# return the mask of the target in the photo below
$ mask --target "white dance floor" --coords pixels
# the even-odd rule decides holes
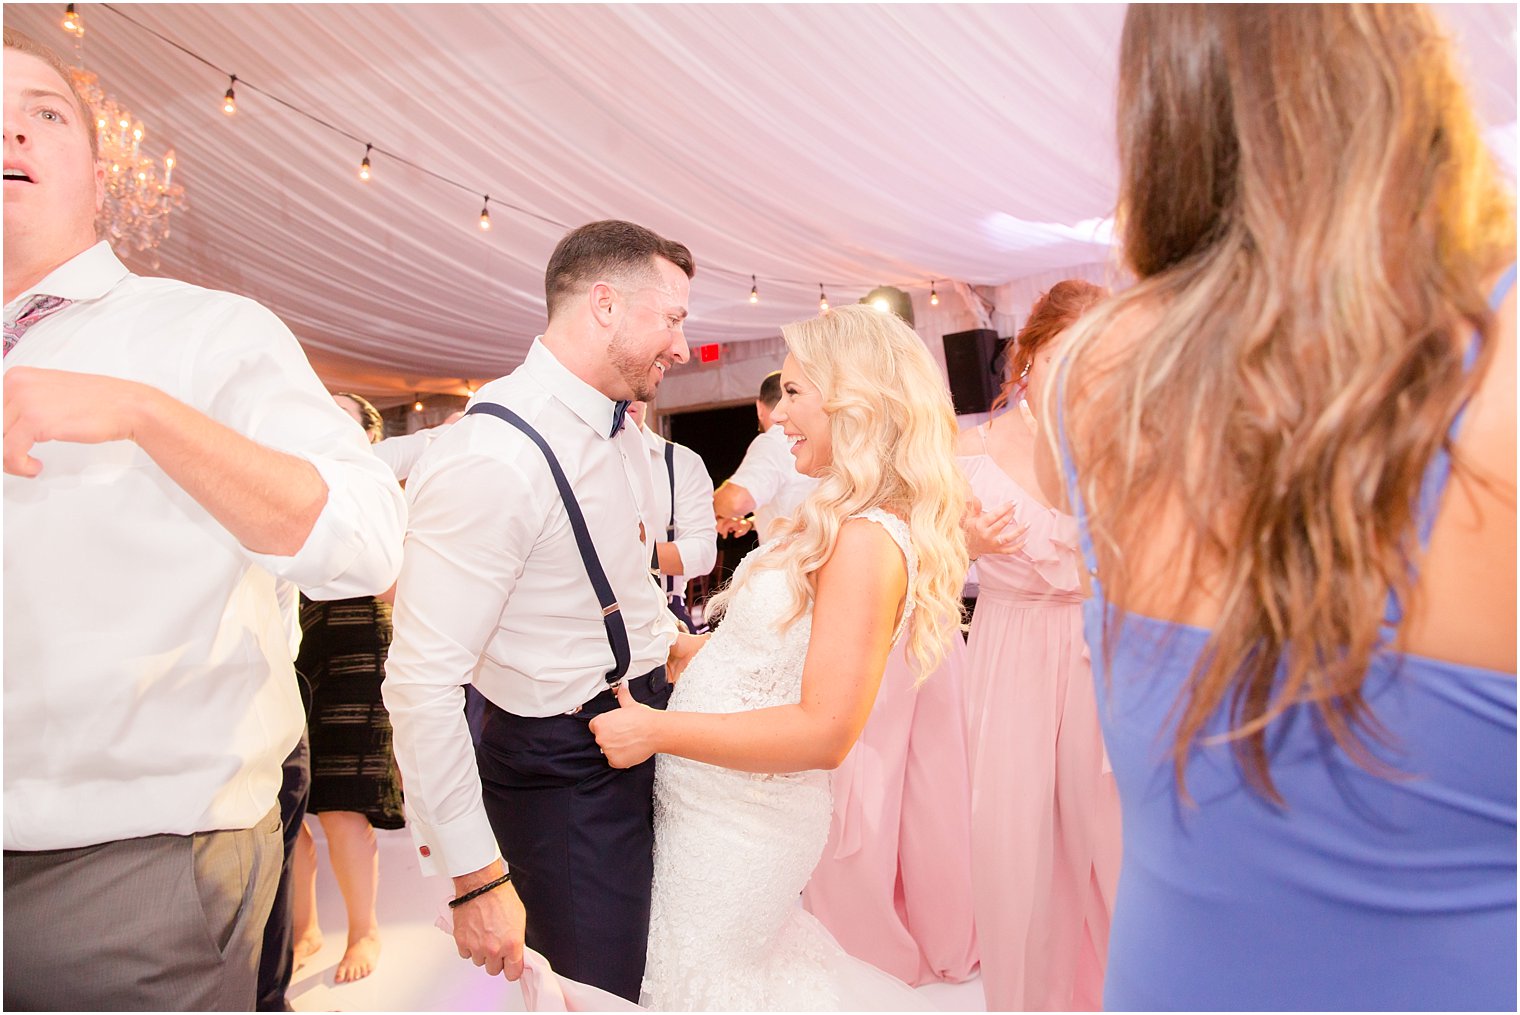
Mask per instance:
[[[287,997],[296,1011],[523,1011],[521,995],[515,984],[487,974],[458,956],[452,939],[433,925],[450,888],[444,879],[425,879],[420,872],[408,831],[377,831],[380,848],[380,886],[378,908],[383,946],[376,972],[355,983],[336,985],[332,979],[346,942],[346,918],[318,822],[309,821],[318,845],[318,906],[324,938],[323,948],[295,974]],[[985,1003],[979,979],[962,984],[932,984],[919,989],[932,1005],[945,1011],[983,1011]]]

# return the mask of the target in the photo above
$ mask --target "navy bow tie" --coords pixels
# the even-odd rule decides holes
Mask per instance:
[[[627,411],[631,403],[629,400],[620,400],[615,402],[611,430],[609,434],[609,439],[615,437],[623,427]]]

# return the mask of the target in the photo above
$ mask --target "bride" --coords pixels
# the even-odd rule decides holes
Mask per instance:
[[[845,953],[798,901],[828,837],[832,802],[828,773],[846,757],[868,718],[889,652],[900,636],[928,674],[959,622],[967,554],[960,524],[967,498],[953,459],[957,425],[942,378],[918,336],[897,318],[864,306],[847,306],[781,329],[790,353],[782,370],[783,395],[773,415],[791,437],[798,471],[822,480],[783,533],[750,553],[714,604],[724,622],[687,662],[665,713],[637,704],[622,692],[622,708],[596,717],[590,726],[611,765],[626,768],[656,754],[654,884],[642,1005],[658,1009],[803,1010],[924,1008],[908,986]]]

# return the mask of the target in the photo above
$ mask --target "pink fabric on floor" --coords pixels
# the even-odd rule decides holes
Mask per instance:
[[[640,1006],[605,990],[556,975],[547,960],[537,952],[524,948],[524,972],[519,982],[526,1011],[547,1012],[640,1011]]]
[[[523,950],[523,972],[518,981],[526,1011],[573,1012],[640,1011],[640,1006],[619,996],[597,987],[557,976],[546,958],[526,945]],[[453,932],[452,912],[444,899],[434,923],[438,929],[452,936]]]
[[[833,774],[834,815],[828,844],[802,900],[849,953],[913,985],[943,980],[957,983],[970,977],[977,965],[970,876],[970,787],[964,714],[965,646],[956,635],[941,667],[915,690],[916,670],[900,648],[891,653],[872,714],[854,750]]]
[[[1013,501],[1016,523],[1030,526],[1023,550],[1013,555],[985,555],[978,560],[979,594],[969,641],[968,696],[972,790],[972,866],[982,981],[989,1010],[1033,1011],[1100,1010],[1112,903],[1118,876],[1121,846],[1119,799],[1104,751],[1082,618],[1077,529],[1073,518],[1041,505],[983,454],[958,459],[976,495],[988,507]]]

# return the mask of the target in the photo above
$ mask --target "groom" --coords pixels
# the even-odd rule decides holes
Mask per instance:
[[[572,231],[556,247],[546,271],[547,326],[517,371],[481,387],[467,416],[437,438],[408,477],[410,516],[384,687],[411,824],[425,872],[452,876],[454,934],[460,955],[514,980],[521,974],[524,939],[563,974],[636,1001],[643,972],[652,876],[652,760],[631,770],[610,769],[589,730],[589,719],[618,705],[612,686],[625,681],[635,699],[662,708],[670,695],[664,668],[676,639],[675,625],[649,572],[653,543],[665,524],[656,514],[650,461],[637,426],[622,427],[627,400],[651,400],[667,367],[689,358],[682,330],[694,266],[688,248],[631,223],[603,220]],[[465,722],[463,686],[472,682],[489,703],[477,754]]]

